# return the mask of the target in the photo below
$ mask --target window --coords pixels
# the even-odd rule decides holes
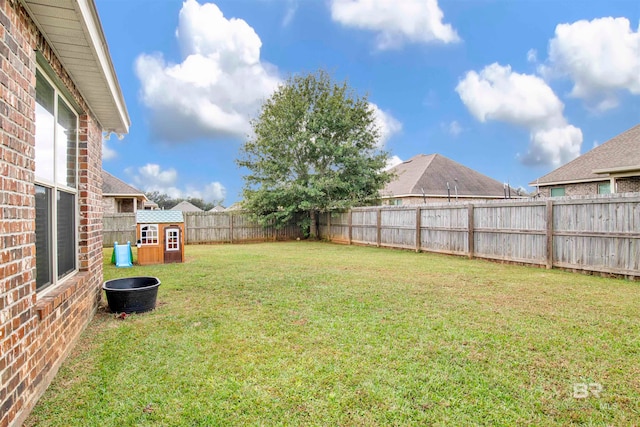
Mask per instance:
[[[36,289],[41,290],[72,274],[77,268],[77,176],[77,143],[78,117],[54,86],[38,68],[36,74],[35,163],[36,235]]]
[[[154,245],[158,243],[158,225],[142,225],[141,228],[141,233],[140,240],[142,245]]]
[[[565,189],[566,188],[562,187],[551,188],[551,197],[558,197],[565,196]]]
[[[402,204],[402,199],[390,199],[389,201],[389,205],[394,206],[401,206]]]
[[[166,243],[165,247],[166,251],[179,251],[179,230],[175,229],[167,228],[166,231],[166,240],[165,238]]]
[[[611,184],[610,182],[606,182],[604,183],[598,183],[598,194],[610,194],[611,192]]]

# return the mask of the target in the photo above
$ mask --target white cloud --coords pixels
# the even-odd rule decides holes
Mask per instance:
[[[117,157],[117,152],[113,149],[109,147],[107,141],[103,139],[102,142],[102,159],[105,160],[109,160],[113,159]]]
[[[583,20],[568,24],[561,24],[556,27],[555,36],[550,42],[548,65],[539,69],[546,77],[567,76],[575,83],[570,95],[586,100],[602,111],[616,107],[618,103],[617,97],[620,91],[627,91],[635,95],[640,95],[640,31],[633,31],[627,18],[604,17],[590,21]]]
[[[444,131],[450,134],[451,136],[456,137],[462,133],[463,129],[461,125],[455,120],[449,123],[442,123],[442,127]]]
[[[196,138],[214,138],[222,136],[242,137],[250,132],[249,119],[255,115],[264,99],[271,95],[280,81],[275,67],[260,61],[261,40],[254,30],[242,19],[227,19],[215,4],[209,3],[202,5],[195,0],[185,0],[179,15],[179,24],[176,33],[183,56],[182,62],[177,64],[167,63],[161,54],[142,54],[136,59],[135,70],[141,84],[141,100],[151,110],[151,120],[154,132],[159,137],[169,141],[184,141]]]
[[[375,117],[375,123],[378,128],[379,134],[378,148],[383,148],[389,139],[394,135],[402,130],[402,123],[392,116],[391,113],[383,111],[375,103],[369,103],[371,109],[373,109]]]
[[[451,25],[443,23],[444,14],[438,5],[437,0],[405,0],[399,1],[377,0],[331,0],[331,14],[333,20],[347,26],[374,31],[378,32],[377,45],[378,49],[388,49],[400,47],[404,42],[421,43],[437,42],[448,43],[453,43],[461,40]]]
[[[489,120],[499,120],[527,127],[531,127],[542,122],[563,121],[562,115],[563,105],[548,85],[539,77],[526,74],[520,74],[512,71],[510,66],[504,66],[494,63],[484,68],[479,74],[470,70],[457,86],[456,90],[472,115],[482,122]]]
[[[535,49],[530,49],[527,53],[527,61],[531,63],[537,63],[537,50]]]
[[[166,194],[172,198],[188,198],[186,197],[200,198],[208,202],[218,202],[223,200],[226,196],[226,189],[220,182],[211,182],[203,187],[191,185],[187,185],[184,190],[177,187],[178,179],[178,172],[173,168],[164,170],[157,164],[150,163],[135,170],[129,169],[126,171],[132,178],[134,186],[146,192],[157,191],[161,193]]]
[[[295,0],[288,0],[287,2],[285,14],[282,21],[282,27],[287,27],[293,20],[297,11],[298,5],[297,1]]]
[[[539,77],[533,75],[521,74],[512,71],[510,66],[504,66],[494,63],[484,68],[480,73],[469,71],[456,87],[456,91],[472,115],[481,122],[489,120],[497,120],[526,128],[530,133],[530,144],[528,152],[520,157],[522,162],[528,164],[545,164],[558,166],[571,160],[579,155],[582,141],[582,133],[580,129],[568,124],[563,114],[564,105],[549,86]]]
[[[206,201],[222,201],[226,196],[226,189],[221,183],[217,182],[211,182],[203,187],[201,189],[189,186],[186,187],[185,194],[187,194],[187,197],[200,198]]]
[[[580,148],[582,143],[583,137],[581,130],[568,124],[564,126],[553,127],[546,129],[544,128],[536,129],[531,132],[531,143],[528,152],[524,155],[519,157],[524,164],[534,165],[548,164],[557,167],[574,159],[580,155]]]
[[[403,161],[399,156],[395,155],[388,158],[386,166],[384,170],[386,171],[403,162]]]

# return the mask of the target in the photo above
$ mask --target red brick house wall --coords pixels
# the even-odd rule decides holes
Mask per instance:
[[[0,427],[20,425],[50,382],[75,341],[95,312],[101,295],[102,267],[101,128],[84,101],[68,75],[18,0],[0,0],[0,237]],[[36,50],[42,54],[74,100],[86,114],[80,113],[78,172],[78,273],[47,291],[44,296],[36,294],[35,271],[35,118]]]
[[[551,188],[563,187],[565,190],[565,196],[575,196],[598,195],[598,183],[606,183],[610,180],[603,180],[605,181],[567,184],[561,184],[550,186],[540,186],[539,191],[540,196],[545,197],[550,197],[551,192]],[[625,177],[616,179],[616,193],[640,192],[640,177]]]

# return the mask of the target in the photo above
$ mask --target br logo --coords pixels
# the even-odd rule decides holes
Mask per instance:
[[[591,395],[599,399],[601,393],[603,389],[602,385],[599,383],[577,383],[573,385],[573,397],[577,399],[583,399],[587,398]]]

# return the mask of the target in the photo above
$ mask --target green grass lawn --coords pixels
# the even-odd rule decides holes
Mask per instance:
[[[187,263],[118,269],[108,264],[112,250],[105,250],[105,279],[138,275],[158,276],[161,281],[156,311],[117,320],[103,305],[25,425],[68,426],[391,425],[638,425],[640,421],[640,283],[430,254],[310,242],[187,247]]]

